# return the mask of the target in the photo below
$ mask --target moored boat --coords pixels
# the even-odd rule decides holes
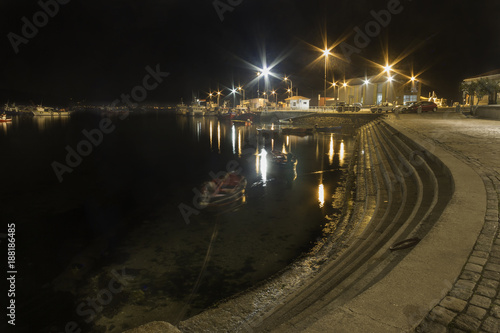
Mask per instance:
[[[299,127],[289,127],[285,128],[282,128],[282,133],[286,135],[294,135],[301,136],[312,135],[314,130],[313,128]]]
[[[295,167],[297,163],[297,161],[296,156],[291,153],[285,153],[278,151],[274,150],[276,151],[272,151],[271,156],[271,162],[279,167],[288,168]]]
[[[338,133],[340,133],[342,129],[342,126],[323,127],[318,127],[318,125],[315,125],[314,128],[317,132]]]
[[[56,110],[52,109],[54,108],[47,108],[40,106],[36,106],[35,110],[30,111],[33,116],[53,116],[51,117],[58,116],[69,116],[71,112],[64,110],[66,109]]]
[[[0,123],[3,123],[12,122],[12,118],[7,118],[5,114],[2,114],[0,117]]]
[[[247,181],[245,177],[234,172],[226,173],[222,176],[211,180],[204,184],[201,191],[202,195],[200,202],[201,208],[210,207],[214,208],[227,206],[234,203],[238,202],[244,198]]]

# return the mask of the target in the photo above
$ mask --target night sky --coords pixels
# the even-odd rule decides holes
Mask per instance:
[[[300,95],[312,97],[323,91],[324,64],[320,52],[313,47],[324,48],[326,35],[329,47],[344,42],[354,47],[355,27],[365,30],[367,23],[374,20],[371,11],[385,10],[394,1],[342,0],[335,1],[317,0],[218,0],[219,4],[230,6],[221,20],[212,0],[59,0],[57,13],[38,28],[38,33],[19,45],[17,55],[8,36],[12,33],[23,38],[23,16],[33,23],[33,16],[42,9],[38,1],[3,0],[0,4],[0,24],[1,30],[0,103],[11,101],[65,105],[69,100],[108,103],[142,83],[148,65],[154,68],[158,63],[161,70],[170,74],[157,88],[149,92],[145,102],[169,102],[190,101],[193,92],[204,99],[209,90],[247,83],[255,78],[256,68],[279,61],[272,71],[280,75],[289,74]],[[347,61],[338,45],[331,52],[337,55],[329,64],[329,80],[356,77],[380,72],[371,62],[382,64],[387,49],[390,63],[405,55],[393,68],[409,74],[412,68],[426,84],[424,92],[435,90],[439,97],[457,100],[459,83],[465,78],[500,68],[500,19],[500,2],[488,0],[402,0],[398,8],[400,12],[391,16],[390,23]],[[269,88],[285,88],[284,84],[273,78]],[[56,0],[41,0],[52,8]],[[247,87],[247,98],[257,88]]]

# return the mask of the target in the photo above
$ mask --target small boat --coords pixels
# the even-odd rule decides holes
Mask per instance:
[[[230,121],[235,125],[250,126],[252,125],[252,121],[248,120],[238,120],[234,119]]]
[[[284,168],[296,166],[297,162],[296,156],[290,153],[285,153],[278,151],[272,151],[271,155],[272,163],[280,167],[284,167]]]
[[[202,195],[200,202],[201,207],[214,207],[214,208],[226,206],[239,201],[244,198],[247,182],[246,178],[234,172],[231,172],[207,182],[203,186],[201,191]]]
[[[314,128],[298,127],[290,127],[286,128],[282,128],[282,133],[286,135],[294,135],[301,136],[312,135],[314,130]]]
[[[234,112],[229,111],[221,113],[220,113],[217,115],[218,119],[222,121],[226,121],[234,119],[236,117],[236,113]]]
[[[253,122],[257,120],[258,115],[254,113],[248,112],[244,113],[243,113],[236,115],[233,119],[233,120],[248,121]]]
[[[336,133],[340,133],[342,129],[342,126],[323,127],[318,127],[316,124],[314,127],[314,129],[318,132]]]
[[[3,123],[12,122],[12,118],[7,118],[5,114],[2,114],[0,117],[0,123]]]

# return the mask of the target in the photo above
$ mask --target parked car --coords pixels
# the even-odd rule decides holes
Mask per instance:
[[[387,112],[392,111],[394,107],[392,103],[390,103],[384,102],[386,103],[382,103],[371,108],[370,109],[371,113],[382,113],[384,110],[387,114]]]
[[[438,108],[438,106],[434,102],[430,102],[425,101],[421,102],[418,102],[414,104],[409,107],[408,108],[406,112],[413,113],[417,113],[420,106],[422,112],[431,112],[429,111],[436,112]]]
[[[402,105],[396,105],[398,106],[394,107],[393,112],[398,113],[403,113],[407,112],[408,108],[417,102],[406,102]]]

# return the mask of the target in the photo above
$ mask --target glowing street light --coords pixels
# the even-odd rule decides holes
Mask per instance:
[[[236,107],[236,103],[235,98],[236,100],[236,94],[237,90],[233,88],[232,90],[231,88],[231,92],[233,95],[233,107]]]
[[[220,106],[219,104],[220,94],[221,96],[221,91],[217,91],[217,102],[218,108]]]
[[[333,91],[333,97],[335,100],[335,87],[337,86],[336,82],[334,82],[332,83]]]
[[[275,90],[272,90],[271,93],[271,95],[274,95],[276,99],[275,106],[277,109],[277,94]]]
[[[363,85],[363,91],[362,104],[365,104],[365,98],[368,87],[369,82],[370,83],[369,79],[365,79]]]
[[[293,97],[293,84],[292,80],[288,79],[290,78],[286,76],[284,77],[284,81],[290,81],[291,85],[291,90],[289,88],[288,91],[289,92],[291,91],[291,96],[289,97]]]

